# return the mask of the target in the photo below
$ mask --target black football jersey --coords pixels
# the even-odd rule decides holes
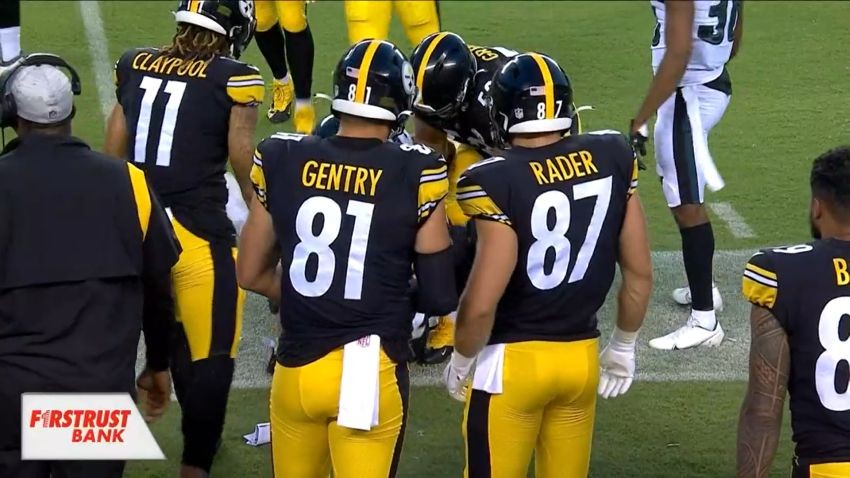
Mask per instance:
[[[450,120],[442,121],[423,118],[433,126],[444,131],[450,139],[473,147],[479,150],[493,152],[495,148],[486,96],[495,73],[519,52],[500,47],[485,47],[469,45],[470,49],[477,60],[478,68],[467,92],[465,104],[461,108],[460,113]]]
[[[546,147],[532,149],[513,147],[501,156],[481,161],[470,167],[458,183],[457,198],[465,214],[473,218],[496,221],[511,226],[518,237],[518,257],[516,267],[498,306],[490,343],[504,343],[535,340],[561,341],[586,339],[598,335],[596,313],[603,303],[613,280],[618,253],[618,241],[627,202],[637,184],[637,166],[633,150],[621,134],[614,132],[600,132],[566,137]]]
[[[204,239],[233,241],[235,234],[232,224],[227,218],[225,208],[228,196],[224,176],[228,155],[228,135],[230,112],[233,105],[256,105],[262,101],[264,93],[263,80],[258,70],[254,67],[225,56],[216,56],[208,60],[186,60],[170,56],[161,49],[145,48],[126,51],[114,66],[118,101],[123,108],[129,135],[127,158],[146,172],[146,176],[163,202],[184,226]]]
[[[446,194],[448,186],[446,163],[440,155],[422,145],[402,145],[378,140],[335,136],[326,139],[290,134],[276,134],[262,141],[257,149],[252,177],[259,198],[272,217],[282,256],[282,331],[278,359],[284,366],[298,366],[308,363],[349,342],[368,335],[380,335],[385,350],[396,361],[405,361],[414,305],[407,293],[411,276],[415,241],[419,228]]]
[[[790,348],[791,372],[788,385],[793,434],[797,456],[806,460],[835,459],[848,462],[850,456],[850,363],[850,271],[850,242],[835,240],[820,240],[808,244],[765,250],[754,255],[745,267],[742,283],[743,294],[751,303],[769,309],[786,331]]]

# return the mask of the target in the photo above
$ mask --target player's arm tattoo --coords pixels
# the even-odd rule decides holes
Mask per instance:
[[[737,477],[742,478],[759,478],[768,476],[778,443],[790,370],[790,351],[786,332],[771,312],[767,309],[753,305],[750,318],[752,335],[750,350],[748,389],[740,412],[737,442]]]

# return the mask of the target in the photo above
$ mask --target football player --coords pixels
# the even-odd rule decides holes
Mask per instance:
[[[657,117],[654,130],[656,169],[662,180],[662,191],[679,228],[682,244],[682,254],[688,286],[673,291],[673,298],[678,304],[691,306],[691,312],[685,324],[673,332],[650,341],[650,347],[664,350],[683,349],[701,345],[716,346],[723,342],[724,332],[716,317],[716,311],[722,310],[722,299],[712,280],[712,266],[715,244],[712,226],[704,207],[706,186],[713,190],[723,188],[723,182],[709,153],[707,140],[710,131],[721,119],[731,99],[731,84],[726,65],[735,52],[742,36],[741,1],[701,2],[688,1],[670,2],[651,0],[657,21],[652,46],[652,62],[655,75],[649,91],[631,125],[632,137],[641,153],[645,153],[644,138],[640,133],[649,117],[657,110]]]
[[[796,445],[792,478],[834,478],[850,476],[850,371],[847,366],[850,356],[847,318],[850,314],[850,205],[850,147],[829,150],[814,161],[810,179],[812,197],[810,211],[812,233],[815,240],[807,244],[761,251],[750,259],[743,272],[742,287],[745,298],[752,304],[750,316],[751,330],[749,385],[739,418],[737,449],[737,476],[751,478],[769,477],[781,430],[786,391],[790,393],[790,408],[794,441]]]
[[[411,44],[416,45],[427,36],[440,30],[439,0],[346,0],[344,4],[349,40],[351,44],[370,38],[377,39],[387,39],[389,32],[393,6]]]
[[[467,219],[455,200],[456,181],[467,167],[496,149],[491,134],[490,120],[483,96],[489,88],[490,78],[518,52],[500,47],[483,47],[467,45],[460,36],[449,32],[441,32],[430,35],[421,41],[414,50],[411,58],[418,90],[414,104],[416,141],[436,149],[449,160],[449,194],[446,201],[446,211],[455,236],[464,236]],[[426,353],[434,363],[448,357],[453,343],[454,319],[446,315],[429,335]]]
[[[408,374],[406,363],[414,309],[436,315],[448,312],[458,304],[452,272],[452,257],[443,201],[447,191],[447,167],[442,157],[423,145],[401,145],[387,141],[392,130],[402,127],[415,90],[410,62],[391,42],[369,39],[351,46],[335,69],[332,110],[340,119],[339,133],[328,138],[278,133],[260,143],[255,154],[252,175],[257,194],[241,237],[241,252],[237,266],[240,285],[285,305],[270,402],[270,414],[274,475],[294,478],[335,476],[364,478],[396,476],[407,414]],[[414,300],[406,293],[412,265],[420,285]],[[282,272],[275,269],[282,258]]]
[[[466,475],[471,478],[497,476],[524,477],[533,453],[537,477],[587,477],[597,392],[605,398],[626,394],[634,378],[636,340],[646,312],[652,281],[650,255],[643,210],[637,194],[637,164],[633,150],[623,135],[613,131],[563,136],[573,126],[572,89],[568,77],[553,59],[537,53],[516,56],[493,77],[489,97],[498,140],[511,145],[503,154],[471,165],[458,182],[458,198],[462,210],[474,219],[477,236],[475,259],[458,311],[454,353],[443,377],[452,396],[466,401],[463,428],[466,445]],[[623,278],[619,295],[617,323],[608,346],[598,355],[597,313],[607,296],[618,262]],[[477,356],[471,388],[464,385]]]
[[[257,29],[256,42],[274,75],[273,90],[273,99],[266,114],[272,123],[280,123],[289,119],[294,93],[295,99],[293,125],[296,132],[309,135],[315,124],[315,112],[311,100],[312,76],[314,57],[314,44],[306,13],[306,5],[304,0],[258,0],[256,4]],[[287,62],[292,71],[290,77]]]
[[[0,3],[0,71],[10,66],[21,57],[20,36],[20,0],[5,0]]]
[[[237,287],[235,269],[236,244],[234,226],[225,212],[228,195],[224,173],[229,159],[245,203],[250,203],[254,194],[250,179],[257,109],[264,96],[264,83],[257,68],[236,60],[252,37],[255,23],[252,0],[180,1],[175,16],[178,28],[171,45],[163,48],[143,48],[126,51],[115,64],[118,103],[108,120],[106,152],[127,159],[143,169],[170,216],[183,250],[172,272],[178,329],[172,357],[172,371],[176,393],[182,409],[183,453],[182,476],[207,476],[221,435],[241,329],[244,292]]]

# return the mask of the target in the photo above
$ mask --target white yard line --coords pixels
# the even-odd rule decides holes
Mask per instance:
[[[725,222],[731,233],[736,238],[743,239],[756,237],[755,233],[745,220],[734,208],[730,203],[724,202],[708,203],[708,205],[712,212],[724,222]]]
[[[100,105],[104,118],[108,117],[112,107],[114,91],[111,78],[112,74],[112,62],[109,55],[108,46],[108,40],[106,36],[100,11],[99,2],[90,0],[79,0],[80,13],[83,21],[96,82]]]

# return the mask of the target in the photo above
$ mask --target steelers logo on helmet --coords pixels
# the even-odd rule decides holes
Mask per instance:
[[[254,4],[254,0],[239,0],[239,8],[240,12],[244,17],[249,19],[254,17],[254,10],[255,6]]]
[[[403,82],[404,90],[408,95],[412,95],[414,92],[415,86],[413,74],[413,68],[409,61],[404,61],[402,68],[402,78]]]

